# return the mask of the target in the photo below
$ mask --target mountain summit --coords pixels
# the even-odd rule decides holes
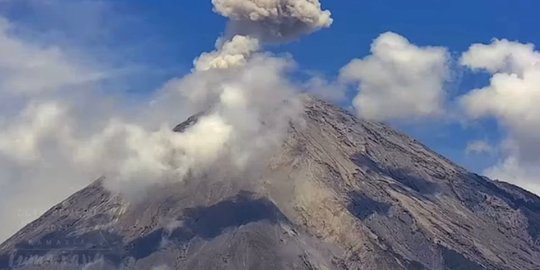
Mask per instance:
[[[291,124],[286,140],[262,171],[253,179],[219,179],[215,176],[203,176],[182,182],[156,186],[138,202],[128,202],[108,192],[99,180],[57,205],[13,236],[0,246],[0,269],[232,269],[472,269],[540,269],[540,198],[515,186],[486,178],[469,172],[430,150],[415,140],[379,123],[361,120],[334,106],[314,98],[306,98],[302,120]],[[196,115],[175,130],[180,132],[198,120]]]

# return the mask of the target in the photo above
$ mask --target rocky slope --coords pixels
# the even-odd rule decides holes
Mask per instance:
[[[99,181],[70,197],[27,226],[0,246],[0,269],[167,269],[474,269],[540,269],[540,198],[517,187],[473,174],[431,151],[418,142],[382,124],[357,119],[341,109],[309,97],[305,105],[304,121],[291,125],[289,136],[261,176],[254,179],[192,179],[185,182],[154,187],[141,202],[128,204],[105,190]],[[180,132],[197,119],[193,118],[176,129]]]

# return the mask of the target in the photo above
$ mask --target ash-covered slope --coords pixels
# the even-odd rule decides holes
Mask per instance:
[[[141,202],[129,204],[103,190],[100,180],[55,207],[0,246],[0,269],[104,269],[540,269],[540,198],[509,184],[498,182],[470,173],[431,151],[416,141],[382,124],[360,120],[336,107],[315,99],[307,98],[305,108],[304,121],[291,125],[289,137],[259,178],[251,179],[191,179],[185,182],[156,187]]]

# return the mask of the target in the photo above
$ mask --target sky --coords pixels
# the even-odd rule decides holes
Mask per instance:
[[[302,29],[278,34],[258,29],[257,22],[248,22],[241,12],[230,14],[211,1],[131,0],[0,0],[0,142],[0,206],[0,219],[18,217],[8,230],[0,233],[0,240],[42,212],[100,175],[96,171],[101,169],[122,179],[109,184],[117,189],[126,183],[135,186],[143,185],[141,179],[125,181],[129,178],[170,178],[198,166],[207,167],[224,158],[223,145],[232,145],[227,155],[243,156],[230,166],[244,166],[261,143],[272,145],[282,132],[283,124],[294,114],[295,108],[287,108],[271,130],[247,128],[240,123],[264,119],[264,113],[280,107],[279,101],[301,91],[317,94],[363,117],[388,123],[470,170],[519,185],[540,194],[540,184],[536,178],[540,170],[540,111],[540,56],[540,37],[535,25],[540,25],[539,1],[465,0],[446,1],[432,0],[407,1],[395,0],[321,1],[322,8],[312,14],[319,24],[306,23]],[[172,138],[165,128],[210,104],[219,110],[189,136]],[[191,164],[188,168],[170,170],[161,160],[167,153],[141,158],[147,151],[186,144],[195,145],[192,149],[183,149],[184,156],[174,156],[176,161]],[[219,92],[219,102],[207,87],[226,81],[220,70],[241,65],[226,83],[232,87]],[[233,138],[257,138],[265,139],[248,149],[235,145]],[[197,142],[208,129],[220,133],[222,140]],[[281,32],[285,23],[279,18],[265,18]],[[250,76],[266,80],[268,87],[259,89]],[[255,26],[247,34],[234,27],[235,19],[242,26]],[[128,136],[130,141],[121,147],[114,142]],[[134,145],[147,144],[149,149],[134,151]],[[109,151],[114,152],[106,162],[98,159]],[[220,1],[224,5],[257,0]],[[247,119],[238,116],[240,112],[258,116]],[[46,186],[51,190],[31,199]],[[331,22],[326,20],[325,10],[331,12]],[[9,205],[19,205],[16,211],[7,209]],[[271,93],[277,87],[285,89],[279,93]],[[232,39],[237,34],[248,38]],[[85,169],[71,170],[66,165]]]
[[[335,21],[331,28],[292,43],[270,48],[275,51],[290,52],[301,67],[333,77],[350,59],[367,55],[371,41],[383,32],[392,31],[402,35],[419,45],[447,46],[451,53],[458,54],[466,50],[471,43],[488,42],[494,38],[504,38],[521,42],[539,44],[540,38],[532,26],[540,24],[540,20],[534,13],[540,6],[536,1],[490,1],[486,0],[472,1],[416,1],[412,3],[395,0],[380,1],[323,1],[324,7],[332,11]],[[4,13],[7,17],[30,28],[44,28],[49,31],[62,31],[81,46],[100,47],[127,55],[122,56],[133,64],[147,67],[145,71],[152,69],[152,74],[140,78],[141,82],[129,86],[129,91],[140,92],[152,91],[167,78],[182,72],[188,72],[192,61],[202,51],[212,49],[217,35],[223,32],[225,19],[211,12],[212,6],[211,1],[193,1],[187,4],[181,1],[161,0],[152,3],[136,1],[110,1],[103,5],[109,14],[85,14],[86,18],[66,14],[71,12],[32,10],[23,4],[9,6]],[[461,125],[449,124],[432,131],[429,127],[413,126],[399,126],[410,134],[464,166],[479,172],[495,160],[494,156],[471,157],[462,151],[469,141],[474,139],[499,140],[501,136],[495,124],[485,123],[485,127],[463,130]],[[450,90],[457,94],[467,91],[473,86],[479,86],[488,79],[484,76],[465,76]],[[75,14],[88,13],[76,4],[71,4]],[[66,26],[74,22],[76,26]],[[95,13],[104,12],[95,9]],[[122,52],[127,47],[129,52]]]

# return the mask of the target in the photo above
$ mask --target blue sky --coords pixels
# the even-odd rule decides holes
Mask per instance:
[[[142,67],[145,77],[138,73],[132,77],[136,83],[122,86],[129,91],[140,94],[154,90],[170,77],[189,72],[192,62],[201,52],[212,50],[217,36],[223,33],[226,19],[212,12],[211,1],[183,1],[159,0],[150,2],[139,0],[119,1],[51,1],[50,5],[36,4],[36,1],[21,1],[17,4],[3,3],[2,14],[17,24],[29,36],[45,32],[44,38],[82,47],[95,53],[93,57],[116,58],[119,66],[128,64]],[[381,33],[391,31],[401,34],[417,45],[445,46],[452,54],[457,55],[466,50],[471,43],[488,42],[494,38],[502,38],[529,43],[540,44],[540,36],[534,26],[540,24],[540,18],[536,14],[540,7],[540,2],[531,0],[517,1],[493,0],[466,1],[462,0],[450,1],[420,0],[416,1],[383,0],[379,1],[322,1],[324,8],[331,10],[335,23],[329,28],[291,43],[269,47],[273,52],[290,52],[303,69],[319,72],[331,78],[336,76],[339,70],[353,58],[358,58],[368,55],[371,42]],[[443,123],[431,122],[427,124],[392,123],[396,126],[462,165],[479,172],[492,164],[498,157],[484,155],[471,157],[465,154],[464,149],[470,140],[485,139],[496,144],[505,134],[494,121],[485,120],[480,124],[465,126],[459,123]],[[459,70],[459,80],[449,90],[451,95],[457,95],[487,82],[489,77]]]
[[[470,44],[478,42],[488,42],[494,38],[503,38],[529,43],[540,44],[540,37],[533,26],[540,25],[540,19],[535,12],[540,9],[540,2],[531,0],[520,1],[490,0],[466,1],[440,1],[426,0],[416,1],[385,0],[381,1],[323,1],[324,7],[331,10],[335,21],[332,27],[289,44],[280,46],[272,50],[290,52],[303,68],[322,72],[333,77],[350,59],[367,55],[371,41],[383,32],[392,31],[405,36],[418,45],[447,46],[453,54],[458,54],[466,50]],[[223,31],[224,19],[209,11],[211,7],[210,1],[198,1],[185,5],[176,1],[157,1],[160,3],[151,7],[146,3],[138,3],[134,9],[152,23],[162,38],[175,38],[169,42],[177,45],[178,58],[187,66],[202,50],[211,50],[217,33]],[[496,123],[485,121],[482,125],[466,128],[459,124],[437,124],[431,123],[426,126],[418,125],[396,125],[436,150],[465,166],[478,172],[493,164],[496,157],[483,155],[471,157],[465,154],[464,149],[469,141],[477,139],[486,139],[494,143],[502,138]],[[483,84],[487,81],[487,76],[465,76],[455,89],[459,93]]]
[[[144,66],[145,77],[134,76],[137,83],[125,87],[130,91],[142,93],[155,89],[170,77],[189,72],[193,60],[203,51],[212,50],[217,36],[224,31],[226,19],[212,12],[211,1],[183,1],[159,0],[150,2],[139,0],[120,0],[116,1],[81,1],[51,1],[50,5],[35,5],[36,1],[21,1],[17,4],[0,2],[3,15],[15,22],[30,34],[56,32],[50,39],[60,39],[94,51],[96,57],[102,53],[102,57],[116,56],[120,66],[127,63]],[[320,72],[332,78],[351,59],[368,55],[371,42],[380,34],[387,31],[399,33],[418,45],[446,46],[456,56],[467,49],[472,43],[489,41],[494,38],[502,38],[529,43],[540,44],[540,36],[534,26],[540,24],[540,18],[536,14],[540,7],[540,2],[531,0],[517,1],[493,0],[462,1],[446,1],[422,0],[416,1],[382,0],[378,1],[322,1],[323,6],[332,12],[334,20],[332,27],[288,44],[270,47],[271,51],[291,53],[302,68]],[[480,171],[494,161],[494,156],[467,157],[463,150],[469,140],[476,139],[499,140],[502,136],[495,122],[486,121],[481,125],[465,128],[460,124],[403,125],[399,123],[395,125],[466,167]],[[465,70],[450,92],[456,95],[487,82],[487,76],[469,74]]]

